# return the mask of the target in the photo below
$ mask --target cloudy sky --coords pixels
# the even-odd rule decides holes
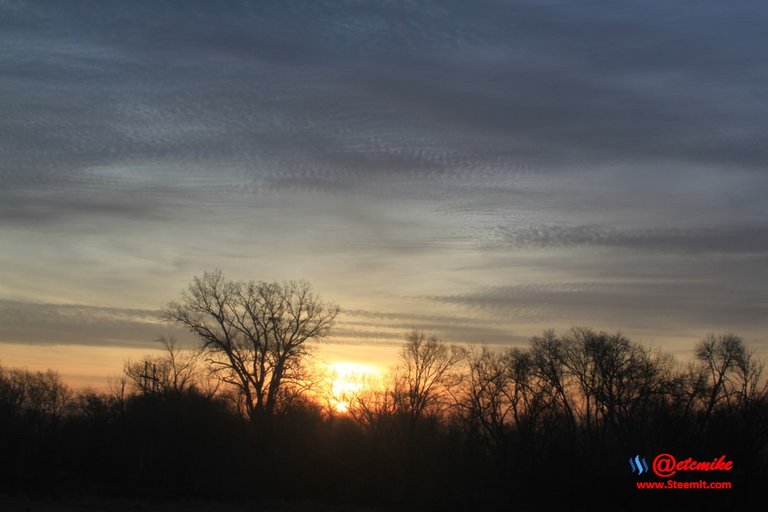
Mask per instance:
[[[303,278],[344,309],[334,332],[335,355],[361,358],[399,340],[408,327],[419,327],[452,341],[520,344],[547,328],[565,329],[577,325],[621,331],[642,342],[684,352],[708,332],[736,331],[757,348],[768,341],[768,7],[760,1],[455,1],[157,2],[0,0],[0,362],[54,366],[70,359],[99,366],[97,354],[122,354],[152,346],[157,335],[173,332],[159,321],[158,310],[180,293],[193,276],[218,267],[231,279],[277,280]]]

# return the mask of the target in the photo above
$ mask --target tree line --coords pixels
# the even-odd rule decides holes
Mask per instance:
[[[109,393],[70,390],[53,371],[35,372],[0,367],[0,489],[9,492],[58,495],[75,493],[252,500],[276,499],[421,508],[460,509],[513,504],[530,508],[641,508],[656,504],[682,507],[737,506],[760,494],[768,477],[768,393],[763,362],[734,334],[711,335],[693,345],[692,359],[684,364],[661,350],[648,348],[620,334],[579,327],[560,334],[550,330],[532,338],[528,346],[496,350],[483,346],[453,346],[416,329],[407,333],[395,368],[386,377],[347,392],[344,414],[326,406],[318,387],[323,380],[307,359],[312,343],[330,332],[339,307],[318,297],[307,282],[268,283],[228,281],[217,271],[195,278],[181,298],[165,307],[166,318],[189,329],[201,342],[196,348],[181,348],[171,339],[162,339],[164,354],[128,362]],[[709,459],[725,454],[734,461],[734,491],[715,493],[638,493],[628,459],[663,452]]]

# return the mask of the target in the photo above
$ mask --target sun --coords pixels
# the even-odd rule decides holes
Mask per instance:
[[[372,366],[352,362],[342,361],[338,361],[328,365],[331,386],[330,397],[330,401],[334,411],[341,414],[345,414],[349,412],[351,402],[366,386],[367,382],[379,375],[380,371],[376,368]]]

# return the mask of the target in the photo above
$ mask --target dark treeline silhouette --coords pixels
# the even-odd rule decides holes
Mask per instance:
[[[455,347],[416,330],[407,334],[398,366],[384,379],[346,393],[344,413],[329,407],[306,359],[307,341],[320,337],[331,325],[337,308],[319,300],[306,283],[233,283],[212,272],[192,283],[199,288],[168,308],[169,317],[184,324],[203,339],[199,349],[180,349],[173,340],[162,340],[164,355],[126,362],[122,378],[113,381],[111,393],[73,392],[52,371],[41,373],[0,367],[0,492],[54,496],[87,495],[226,500],[279,500],[437,510],[490,508],[639,510],[647,508],[726,509],[746,506],[750,499],[762,499],[768,477],[768,396],[762,363],[736,334],[712,335],[694,345],[690,361],[682,364],[667,353],[642,346],[623,336],[580,327],[559,335],[550,330],[533,339],[526,348]],[[705,461],[724,455],[735,463],[732,472],[680,475],[676,479],[732,480],[734,490],[639,491],[628,458],[638,455],[649,458],[664,452]]]
[[[768,400],[760,362],[735,335],[711,336],[694,346],[694,360],[684,366],[662,352],[650,350],[620,335],[576,328],[562,337],[550,332],[533,339],[527,349],[515,348],[499,352],[481,346],[466,350],[449,346],[416,330],[408,335],[399,365],[386,382],[366,386],[350,398],[348,413],[330,413],[318,399],[295,397],[268,421],[254,423],[235,393],[210,385],[203,360],[167,342],[165,355],[125,364],[125,380],[114,383],[112,393],[71,392],[53,372],[36,373],[0,367],[0,485],[4,492],[54,496],[80,494],[173,498],[310,500],[318,502],[451,509],[512,504],[535,509],[595,507],[638,509],[654,502],[668,506],[735,506],[751,496],[761,496],[768,477]],[[733,491],[635,491],[628,457],[663,452],[709,460],[724,454],[734,462],[734,471],[717,477],[734,481]]]

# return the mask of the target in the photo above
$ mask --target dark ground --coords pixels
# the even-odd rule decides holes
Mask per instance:
[[[24,498],[0,496],[0,511],[5,512],[162,512],[375,512],[393,512],[388,510],[338,506],[327,506],[310,503],[289,504],[276,502],[272,503],[236,503],[232,502],[189,500],[149,501],[125,499],[116,499],[112,500],[99,498],[53,499]]]

